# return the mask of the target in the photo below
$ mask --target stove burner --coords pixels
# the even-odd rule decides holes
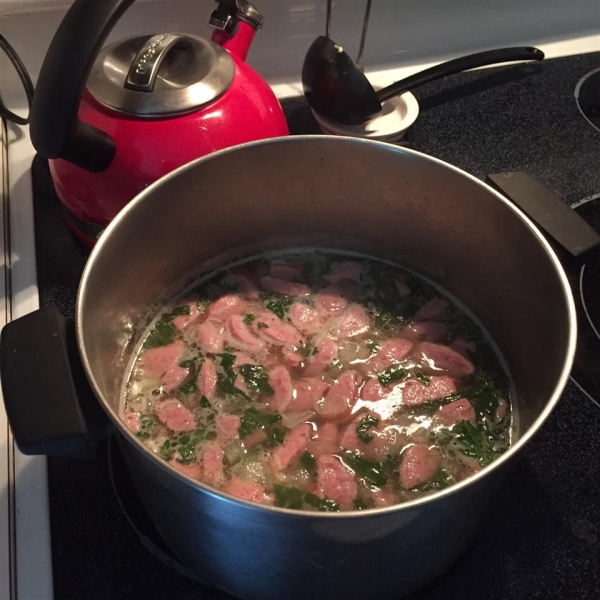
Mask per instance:
[[[587,74],[578,82],[574,93],[579,109],[585,117],[596,129],[600,130],[600,68]]]
[[[596,250],[588,254],[579,262],[574,265],[567,265],[567,271],[577,306],[578,334],[577,350],[574,367],[572,373],[572,379],[592,401],[600,407],[600,253]],[[597,231],[600,232],[600,193],[574,206],[575,210]]]
[[[129,472],[117,441],[113,436],[109,441],[108,448],[110,475],[112,486],[122,511],[140,539],[141,544],[149,550],[152,555],[182,575],[206,587],[208,584],[200,579],[192,570],[180,563],[168,547],[155,527],[139,495]]]

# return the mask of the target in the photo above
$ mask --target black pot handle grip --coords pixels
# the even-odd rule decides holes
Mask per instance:
[[[48,159],[63,158],[90,172],[101,172],[109,166],[115,154],[115,143],[108,134],[81,121],[78,116],[80,102],[87,80],[95,59],[111,30],[126,10],[133,4],[134,0],[75,0],[65,16],[53,38],[43,63],[34,94],[30,120],[30,132],[33,145],[41,156]]]
[[[3,328],[0,339],[0,366],[2,388],[7,415],[14,437],[21,452],[30,455],[93,457],[100,442],[112,432],[112,423],[98,402],[87,380],[78,351],[73,320],[64,318],[53,305],[29,314],[8,324]]]
[[[524,172],[517,171],[488,175],[485,182],[501,193],[515,204],[533,220],[547,235],[561,250],[558,254],[564,254],[565,258],[578,258],[591,252],[600,250],[600,235],[574,210],[567,205],[551,190],[543,184]]]

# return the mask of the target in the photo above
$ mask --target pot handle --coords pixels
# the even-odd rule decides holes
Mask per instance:
[[[577,258],[600,246],[600,236],[576,211],[572,209],[547,187],[524,172],[506,172],[486,176],[486,182],[514,203],[571,256]]]
[[[90,172],[101,172],[111,164],[116,151],[113,139],[106,133],[80,120],[78,116],[80,102],[93,62],[113,27],[135,0],[76,0],[69,9],[53,38],[43,63],[34,94],[30,119],[30,132],[33,145],[41,156],[48,159],[62,158]]]
[[[96,399],[88,383],[78,352],[73,319],[65,319],[52,304],[9,323],[3,328],[0,338],[0,371],[2,375],[2,388],[7,415],[14,437],[21,452],[28,455],[40,454],[58,456],[93,457],[100,441],[112,432],[112,424]]]

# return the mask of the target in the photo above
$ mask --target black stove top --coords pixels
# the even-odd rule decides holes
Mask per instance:
[[[596,598],[600,590],[600,503],[595,500],[600,484],[600,405],[596,405],[573,384],[569,384],[556,410],[518,459],[477,541],[446,575],[412,599],[431,600],[454,598],[483,598],[487,600]],[[449,162],[483,179],[486,174],[522,170],[543,182],[569,204],[583,202],[578,210],[600,231],[600,133],[580,113],[573,97],[576,84],[585,74],[600,67],[600,54],[587,54],[535,64],[466,73],[422,88],[416,92],[422,114],[405,138],[411,147]],[[224,600],[231,597],[188,578],[137,510],[115,448],[107,448],[95,462],[49,458],[48,465],[55,598],[102,600],[128,598],[194,600]],[[46,162],[36,157],[32,169],[38,257],[38,275],[42,305],[55,302],[63,314],[72,316],[78,282],[88,252],[70,236],[60,214]],[[320,132],[303,99],[283,101],[292,134]],[[591,282],[589,307],[598,299],[598,270],[595,266],[582,275]],[[136,514],[133,526],[125,513]],[[112,481],[120,494],[120,502],[114,493]]]

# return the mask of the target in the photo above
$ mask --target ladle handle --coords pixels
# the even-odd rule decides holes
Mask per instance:
[[[488,65],[515,61],[542,60],[545,55],[541,50],[533,47],[513,47],[486,51],[454,59],[440,64],[415,74],[384,88],[376,93],[381,102],[420,86],[445,77],[468,70]]]

